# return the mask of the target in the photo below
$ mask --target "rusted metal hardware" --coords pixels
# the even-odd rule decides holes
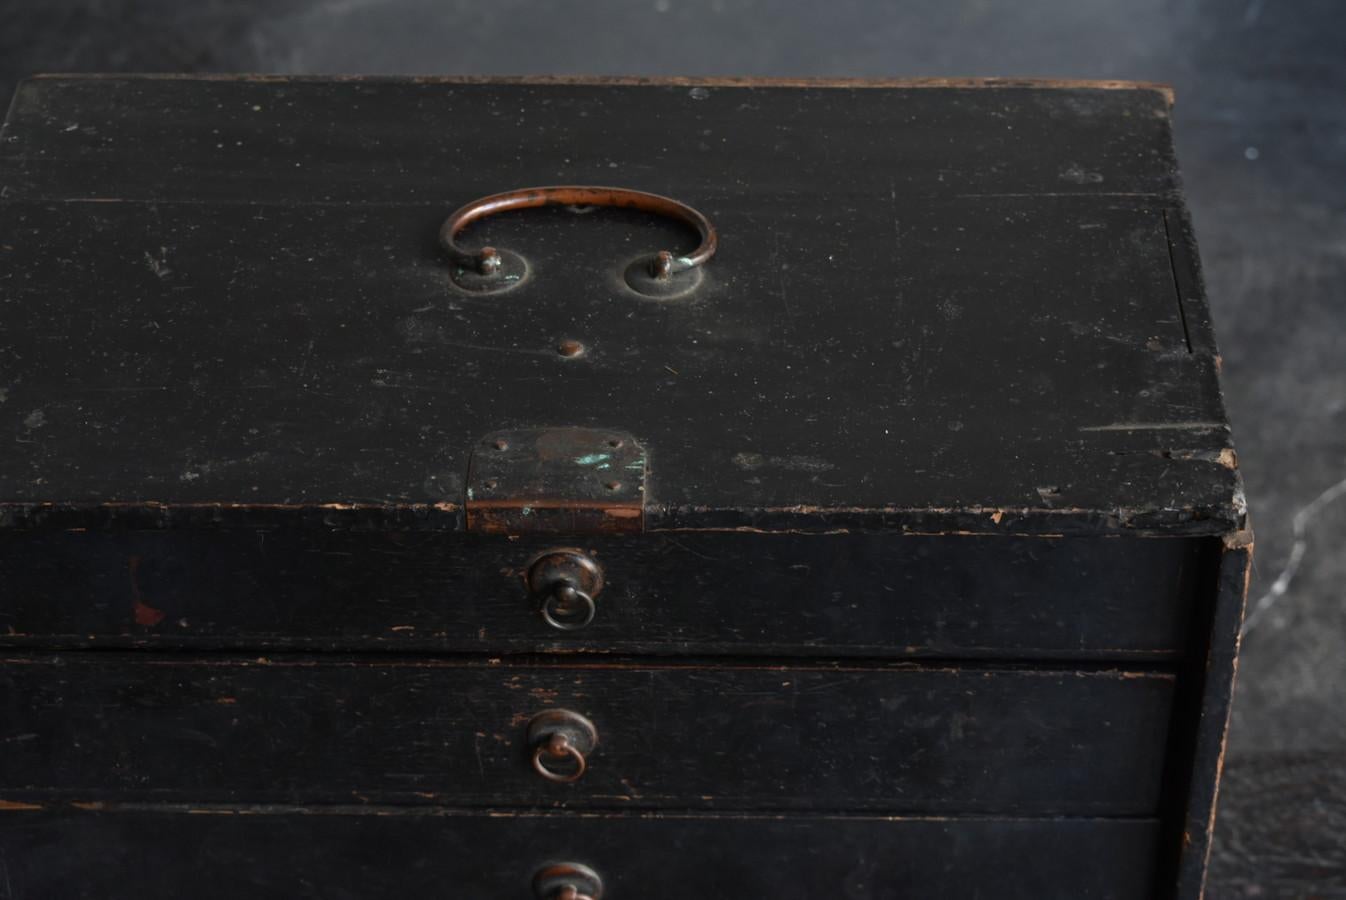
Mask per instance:
[[[601,900],[603,893],[603,882],[598,873],[588,866],[579,863],[567,862],[547,866],[537,872],[534,878],[534,891],[538,900]]]
[[[690,280],[674,289],[674,276],[700,267],[715,254],[718,242],[716,230],[706,216],[689,206],[669,197],[626,188],[566,185],[519,189],[480,198],[461,207],[449,216],[440,228],[439,240],[450,259],[466,277],[457,279],[461,285],[473,290],[492,290],[492,281],[501,286],[521,280],[527,267],[520,256],[488,245],[471,251],[458,245],[456,236],[474,222],[505,211],[554,205],[615,207],[638,210],[668,217],[688,225],[700,235],[700,244],[689,254],[676,254],[665,249],[636,261],[637,273],[627,272],[627,282],[640,291],[645,279],[664,284],[663,291],[646,290],[641,292],[672,296],[695,286],[696,280]]]
[[[629,433],[606,429],[558,427],[504,431],[488,434],[475,445],[468,467],[465,505],[467,530],[490,533],[592,533],[637,532],[643,530],[646,496],[647,462],[645,450]],[[593,596],[594,592],[577,583],[576,587]]]
[[[596,613],[595,599],[604,586],[602,570],[594,560],[580,550],[565,548],[550,551],[538,557],[530,564],[526,579],[530,595],[536,599],[542,619],[554,629],[568,631],[581,629],[592,622]]]
[[[531,759],[533,768],[543,779],[556,783],[571,783],[580,779],[587,771],[588,759],[598,741],[598,733],[592,722],[580,714],[569,710],[556,709],[542,712],[532,718],[528,725],[527,738],[529,745],[534,748]]]

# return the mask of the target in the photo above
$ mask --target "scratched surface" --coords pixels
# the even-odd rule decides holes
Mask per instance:
[[[1346,704],[1339,540],[1346,502],[1323,492],[1340,481],[1346,464],[1346,335],[1339,293],[1346,276],[1346,181],[1340,149],[1346,141],[1346,62],[1339,51],[1346,13],[1332,0],[1279,4],[1250,0],[1135,0],[1035,0],[1010,6],[938,0],[882,5],[859,2],[773,4],[769,13],[751,0],[573,4],[428,0],[340,3],[299,0],[221,4],[40,2],[13,0],[0,9],[0,76],[5,96],[19,76],[38,71],[206,71],[839,75],[1030,75],[1162,79],[1177,86],[1176,132],[1225,363],[1223,376],[1259,537],[1252,600],[1263,598],[1290,557],[1295,512],[1305,510],[1303,562],[1287,591],[1273,595],[1245,643],[1211,897],[1346,897],[1346,870],[1339,838],[1346,815],[1346,729],[1339,711]],[[556,40],[573,28],[584,40]],[[1311,767],[1294,753],[1313,749]],[[627,39],[589,40],[600,31]]]
[[[0,329],[8,394],[0,425],[25,452],[0,459],[0,495],[8,506],[151,505],[171,518],[214,505],[265,510],[361,505],[424,506],[446,514],[462,501],[466,459],[481,436],[501,428],[564,425],[628,430],[652,452],[644,499],[647,527],[870,527],[1051,532],[1138,529],[1218,534],[1241,526],[1245,507],[1216,377],[1218,363],[1175,172],[1166,95],[1150,88],[846,88],[51,78],[26,81],[0,134],[6,236]],[[702,208],[724,236],[702,284],[690,296],[658,303],[631,293],[620,280],[630,258],[687,238],[660,219],[539,210],[490,219],[472,238],[524,254],[531,274],[501,297],[456,291],[433,240],[438,220],[457,205],[510,186],[614,180],[679,197]],[[572,338],[588,349],[570,358],[556,348]]]

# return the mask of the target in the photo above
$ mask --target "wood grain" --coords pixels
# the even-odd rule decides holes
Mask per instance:
[[[686,897],[836,897],[851,900],[994,896],[1006,900],[1152,900],[1154,822],[1149,820],[875,818],[630,815],[563,816],[524,812],[471,814],[390,809],[313,814],[295,810],[149,807],[114,811],[1,812],[0,844],[15,897],[58,896],[110,900],[155,900],[180,897],[182,885],[191,884],[193,897],[357,900],[374,896],[441,899],[446,893],[486,898],[526,897],[535,870],[558,861],[584,861],[604,876],[611,899],[682,900]]]
[[[192,658],[70,653],[9,658],[0,663],[1,742],[8,748],[0,767],[0,795],[13,800],[153,798],[183,802],[288,803],[377,802],[606,808],[832,809],[1032,815],[1153,815],[1158,811],[1173,677],[1116,669],[1045,671],[1018,669],[647,664],[480,663],[470,661]],[[586,775],[572,786],[547,783],[530,768],[527,721],[548,709],[573,709],[595,722],[600,736]]]

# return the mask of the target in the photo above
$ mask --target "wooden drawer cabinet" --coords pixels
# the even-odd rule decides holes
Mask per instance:
[[[23,84],[0,134],[0,423],[17,451],[0,458],[0,858],[8,897],[537,897],[543,900],[980,897],[1196,900],[1202,893],[1251,544],[1194,240],[1177,180],[1167,90],[1148,85],[1016,83],[47,77]]]

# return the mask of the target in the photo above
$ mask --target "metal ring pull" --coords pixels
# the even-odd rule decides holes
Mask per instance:
[[[582,629],[587,626],[594,620],[596,613],[596,605],[592,596],[583,590],[570,583],[560,582],[544,598],[541,607],[541,614],[546,623],[557,630],[570,631]],[[578,616],[567,616],[564,611],[575,608],[577,600],[584,611]]]
[[[598,736],[595,726],[585,717],[571,710],[551,709],[534,716],[528,724],[527,740],[534,748],[531,758],[533,771],[552,783],[574,783],[584,775],[588,767],[588,756],[597,744]]]
[[[588,866],[578,863],[561,863],[545,867],[534,875],[534,892],[538,900],[602,900],[604,891],[602,879],[597,872]]]
[[[550,550],[535,558],[529,565],[526,576],[527,589],[537,604],[542,618],[550,628],[562,631],[575,631],[587,627],[596,617],[596,598],[604,588],[603,569],[587,554],[575,548],[559,548]]]
[[[551,896],[557,900],[595,900],[593,895],[581,893],[579,889],[573,885],[568,884],[560,886]]]
[[[653,296],[675,296],[695,286],[695,279],[683,285],[673,285],[674,275],[698,269],[715,254],[718,242],[716,229],[704,215],[686,204],[665,196],[631,189],[599,186],[562,185],[519,189],[482,197],[459,208],[446,219],[439,230],[439,240],[450,259],[463,272],[456,280],[460,286],[477,291],[500,290],[522,280],[528,266],[515,254],[489,246],[470,251],[458,245],[456,238],[469,224],[505,211],[548,206],[596,206],[632,209],[668,217],[688,225],[700,235],[700,244],[690,253],[683,255],[664,250],[636,261],[626,272],[627,283],[635,290]]]
[[[571,783],[579,780],[587,769],[587,762],[584,754],[572,745],[564,734],[557,733],[544,745],[538,746],[533,755],[533,767],[541,776],[550,781],[558,783]],[[562,760],[568,757],[574,761],[576,767],[568,773],[551,769],[544,761],[544,756]]]

